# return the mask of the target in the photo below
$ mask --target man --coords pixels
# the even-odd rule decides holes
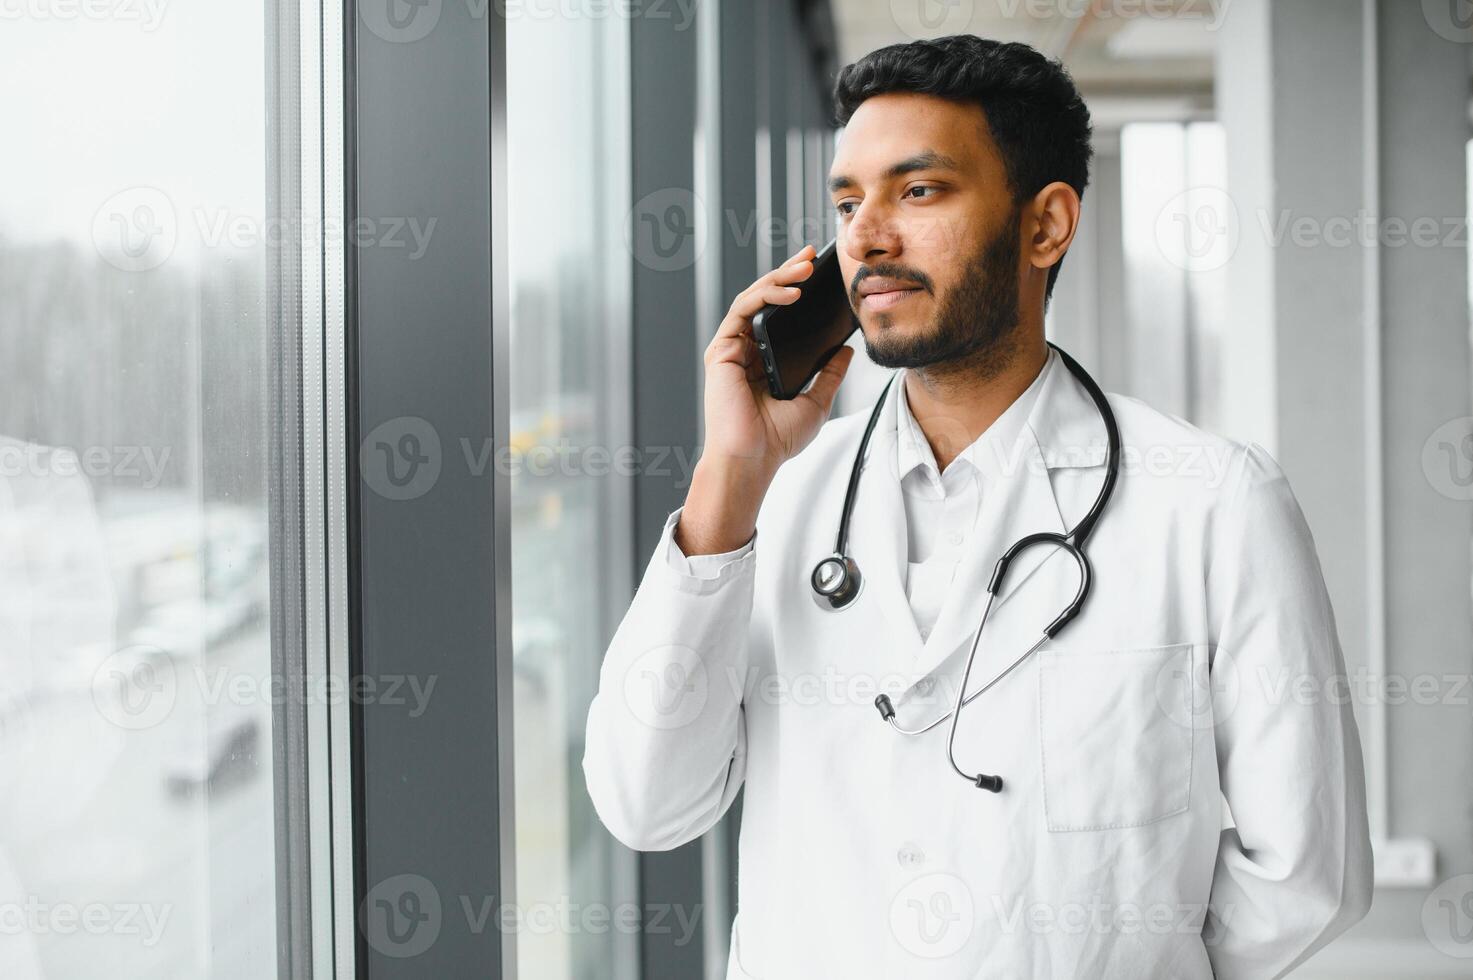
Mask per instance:
[[[705,354],[706,443],[684,506],[671,515],[629,611],[608,649],[588,721],[584,768],[591,797],[610,832],[633,849],[673,849],[710,829],[746,784],[729,977],[1261,978],[1284,975],[1362,916],[1371,900],[1371,865],[1358,734],[1346,699],[1328,696],[1345,667],[1311,535],[1280,468],[1263,449],[1218,438],[1128,397],[1109,396],[1125,450],[1118,482],[1088,544],[1094,585],[1078,618],[1007,674],[1078,589],[1078,566],[1047,547],[1019,560],[992,605],[967,692],[1003,676],[956,719],[954,772],[947,757],[948,722],[910,738],[880,720],[871,702],[887,694],[902,728],[921,729],[952,708],[998,554],[1023,534],[1071,529],[1091,507],[1105,474],[1102,413],[1044,340],[1043,309],[1078,224],[1090,153],[1088,112],[1064,69],[1025,46],[961,36],[887,47],[842,70],[835,91],[843,134],[830,174],[843,276],[871,358],[901,371],[880,412],[855,500],[848,550],[865,577],[857,599],[839,611],[815,601],[809,573],[832,547],[852,461],[870,412],[825,422],[852,352],[837,354],[802,397],[781,403],[765,391],[749,320],[765,303],[792,303],[812,268],[807,247],[737,297]],[[962,771],[1001,774],[1001,792],[982,792]],[[1307,686],[1325,697],[1285,697]]]

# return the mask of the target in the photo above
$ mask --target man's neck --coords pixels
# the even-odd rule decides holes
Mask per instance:
[[[939,472],[943,472],[958,455],[985,432],[1036,380],[1047,360],[1047,348],[1040,330],[1010,343],[1006,342],[973,363],[938,365],[907,370],[904,379],[907,404],[931,447]]]

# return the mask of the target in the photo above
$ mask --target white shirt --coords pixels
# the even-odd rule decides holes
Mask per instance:
[[[911,611],[922,640],[929,640],[960,561],[972,540],[979,510],[985,493],[1018,466],[1017,441],[1040,390],[1060,360],[1050,347],[1044,365],[1029,387],[981,435],[966,446],[941,474],[929,441],[909,408],[904,375],[896,379],[893,418],[898,436],[895,449],[896,472],[900,476],[908,539],[905,587]],[[740,548],[721,554],[687,556],[672,542],[667,558],[673,569],[708,581],[719,577],[722,568],[750,552],[756,536]],[[958,423],[954,430],[941,419],[934,423],[938,439],[964,439],[966,432]]]
[[[941,474],[929,441],[911,412],[902,379],[896,404],[897,459],[906,516],[908,543],[906,591],[921,638],[928,641],[965,550],[971,546],[981,501],[1007,470],[1020,432],[1047,375],[1059,358],[1051,347],[1043,367],[1028,388],[977,438],[958,454]],[[938,440],[966,438],[965,430],[938,420],[934,425]]]

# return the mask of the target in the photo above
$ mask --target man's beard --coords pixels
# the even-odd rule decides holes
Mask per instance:
[[[883,368],[956,368],[981,377],[992,377],[1010,362],[1016,346],[1013,329],[1017,326],[1019,293],[1017,266],[1019,255],[1016,220],[1008,220],[995,237],[981,247],[966,264],[960,280],[944,297],[931,329],[915,336],[902,336],[893,331],[878,331],[875,341],[865,334],[866,351],[872,361]],[[874,274],[889,275],[877,266]],[[897,277],[905,277],[903,271],[897,271]]]

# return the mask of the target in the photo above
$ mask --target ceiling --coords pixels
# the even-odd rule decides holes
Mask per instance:
[[[1213,57],[1217,31],[1229,0],[831,0],[841,65],[881,46],[921,38],[966,32],[1002,41],[1023,41],[1067,65],[1090,107],[1097,136],[1106,138],[1126,122],[1212,118]]]

